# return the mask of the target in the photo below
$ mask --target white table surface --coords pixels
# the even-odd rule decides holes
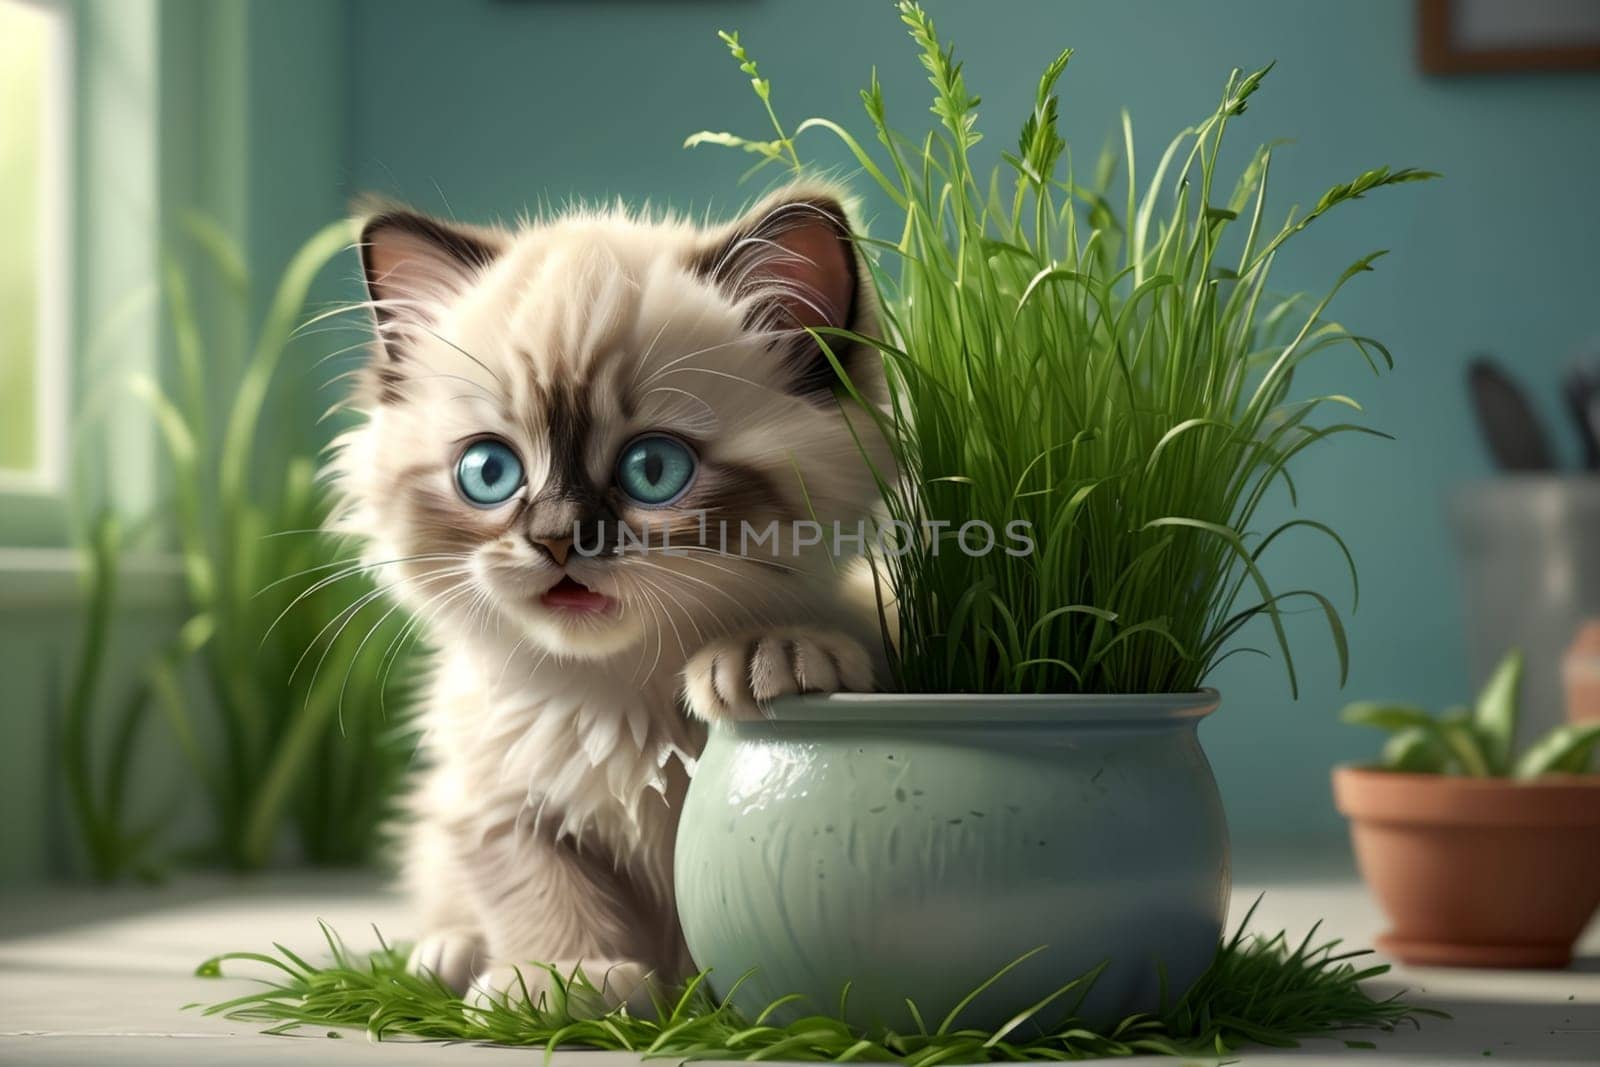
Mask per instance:
[[[407,938],[402,901],[371,876],[276,875],[248,880],[192,877],[158,889],[45,888],[0,896],[0,1064],[198,1064],[531,1062],[541,1051],[394,1041],[373,1045],[356,1031],[332,1041],[316,1029],[297,1037],[263,1035],[257,1026],[178,1010],[192,1001],[214,1002],[249,987],[243,980],[199,980],[191,973],[200,961],[223,950],[264,949],[274,940],[321,959],[317,918],[328,920],[354,948],[370,947],[372,923],[394,938]],[[1415,1003],[1451,1011],[1452,1021],[1427,1020],[1419,1031],[1351,1033],[1290,1051],[1247,1050],[1239,1057],[1249,1064],[1333,1062],[1375,1064],[1483,1063],[1486,1053],[1495,1063],[1600,1062],[1600,931],[1593,926],[1571,971],[1533,972],[1398,969],[1373,986],[1379,993],[1407,987]],[[1321,873],[1262,877],[1247,866],[1238,872],[1233,915],[1239,917],[1259,893],[1266,892],[1254,922],[1258,929],[1302,933],[1321,918],[1324,932],[1363,947],[1381,930],[1381,919],[1341,856]],[[560,1067],[611,1067],[638,1062],[631,1054],[574,1051],[556,1055]],[[1347,1049],[1342,1038],[1374,1041],[1378,1050]]]

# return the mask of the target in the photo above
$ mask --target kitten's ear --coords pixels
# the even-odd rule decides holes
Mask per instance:
[[[360,248],[364,277],[380,334],[392,357],[400,355],[395,346],[401,342],[407,327],[425,323],[437,314],[438,309],[467,288],[504,250],[505,236],[492,230],[448,224],[407,210],[386,208],[367,218],[362,227]]]
[[[816,340],[803,331],[807,328],[845,328],[864,332],[864,322],[869,316],[870,296],[862,288],[863,273],[845,209],[832,194],[789,191],[769,199],[723,233],[695,264],[697,270],[725,289],[735,300],[750,300],[746,323],[752,329],[781,332],[776,345],[794,370],[793,391],[814,400],[831,397],[839,376]],[[854,380],[859,347],[839,338],[828,338],[828,346]]]

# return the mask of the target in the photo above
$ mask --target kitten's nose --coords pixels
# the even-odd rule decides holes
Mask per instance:
[[[567,560],[574,542],[571,536],[540,536],[528,535],[527,539],[530,544],[543,549],[554,561],[559,566],[564,566]]]

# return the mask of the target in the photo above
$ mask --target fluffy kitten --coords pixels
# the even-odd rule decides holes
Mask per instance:
[[[343,503],[338,526],[365,539],[365,560],[422,623],[436,666],[423,714],[425,769],[412,799],[406,871],[424,929],[413,963],[481,996],[520,991],[516,968],[535,997],[548,976],[530,961],[583,969],[615,1002],[635,993],[648,973],[675,980],[691,967],[676,916],[672,870],[676,821],[707,719],[758,714],[761,703],[788,692],[871,688],[879,645],[872,615],[850,606],[828,544],[805,546],[789,524],[806,519],[853,532],[878,496],[859,442],[874,438],[862,413],[836,397],[837,372],[802,326],[870,329],[871,300],[838,196],[825,187],[791,187],[729,227],[707,230],[679,220],[585,211],[511,230],[457,226],[401,210],[382,210],[366,222],[360,250],[378,333],[357,403],[368,418],[339,441],[333,471]],[[858,389],[881,398],[881,368],[871,351],[832,345]],[[741,520],[763,534],[776,519],[776,541],[740,547]],[[618,543],[618,520],[648,534],[648,551]]]

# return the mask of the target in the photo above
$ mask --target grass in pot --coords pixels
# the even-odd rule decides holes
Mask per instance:
[[[1365,702],[1348,705],[1345,720],[1386,730],[1392,735],[1375,767],[1340,766],[1332,777],[1337,806],[1350,819],[1353,844],[1362,875],[1392,921],[1393,929],[1378,940],[1381,948],[1395,958],[1416,965],[1508,967],[1564,967],[1571,962],[1572,946],[1600,904],[1600,774],[1589,773],[1594,751],[1600,744],[1600,723],[1574,724],[1551,731],[1518,754],[1514,747],[1524,666],[1521,651],[1511,651],[1491,676],[1472,709],[1456,708],[1435,717],[1412,705]]]
[[[1324,614],[1342,675],[1347,649],[1339,611],[1320,590],[1271,588],[1260,560],[1285,535],[1320,535],[1349,562],[1337,533],[1309,517],[1266,525],[1261,508],[1301,451],[1335,435],[1376,432],[1325,413],[1359,408],[1345,395],[1293,396],[1292,378],[1305,361],[1344,348],[1375,371],[1390,362],[1386,348],[1325,318],[1334,295],[1382,253],[1352,263],[1320,298],[1273,296],[1268,277],[1283,244],[1339,205],[1380,187],[1432,176],[1415,170],[1370,169],[1275,225],[1267,223],[1268,145],[1226,184],[1218,168],[1224,134],[1268,73],[1231,74],[1215,110],[1173,140],[1142,185],[1126,120],[1122,150],[1103,157],[1090,183],[1076,180],[1057,123],[1057,85],[1070,51],[1046,68],[1017,144],[989,175],[978,172],[977,98],[921,7],[904,2],[899,10],[934,89],[934,128],[911,135],[892,128],[876,75],[862,96],[876,145],[823,118],[786,129],[773,109],[770,86],[734,34],[723,37],[773,120],[770,140],[703,132],[689,141],[738,147],[766,163],[803,168],[795,138],[823,130],[840,139],[891,206],[887,238],[858,233],[882,306],[880,337],[847,336],[883,354],[891,398],[874,416],[898,466],[880,477],[886,524],[905,535],[876,557],[893,692],[780,700],[763,721],[714,728],[688,799],[678,838],[678,902],[691,952],[720,990],[749,1011],[798,992],[773,1018],[839,1007],[857,1023],[906,1030],[958,1011],[963,1024],[994,1027],[1029,1009],[1107,1018],[1170,1004],[1212,961],[1227,910],[1229,865],[1225,815],[1195,728],[1219,701],[1203,682],[1252,621],[1270,628],[1295,691],[1296,674],[1280,613],[1297,600]],[[989,552],[969,551],[987,529],[1001,538]],[[1105,964],[1092,987],[1063,985]],[[866,403],[846,385],[840,402]],[[846,332],[818,331],[825,346]]]

